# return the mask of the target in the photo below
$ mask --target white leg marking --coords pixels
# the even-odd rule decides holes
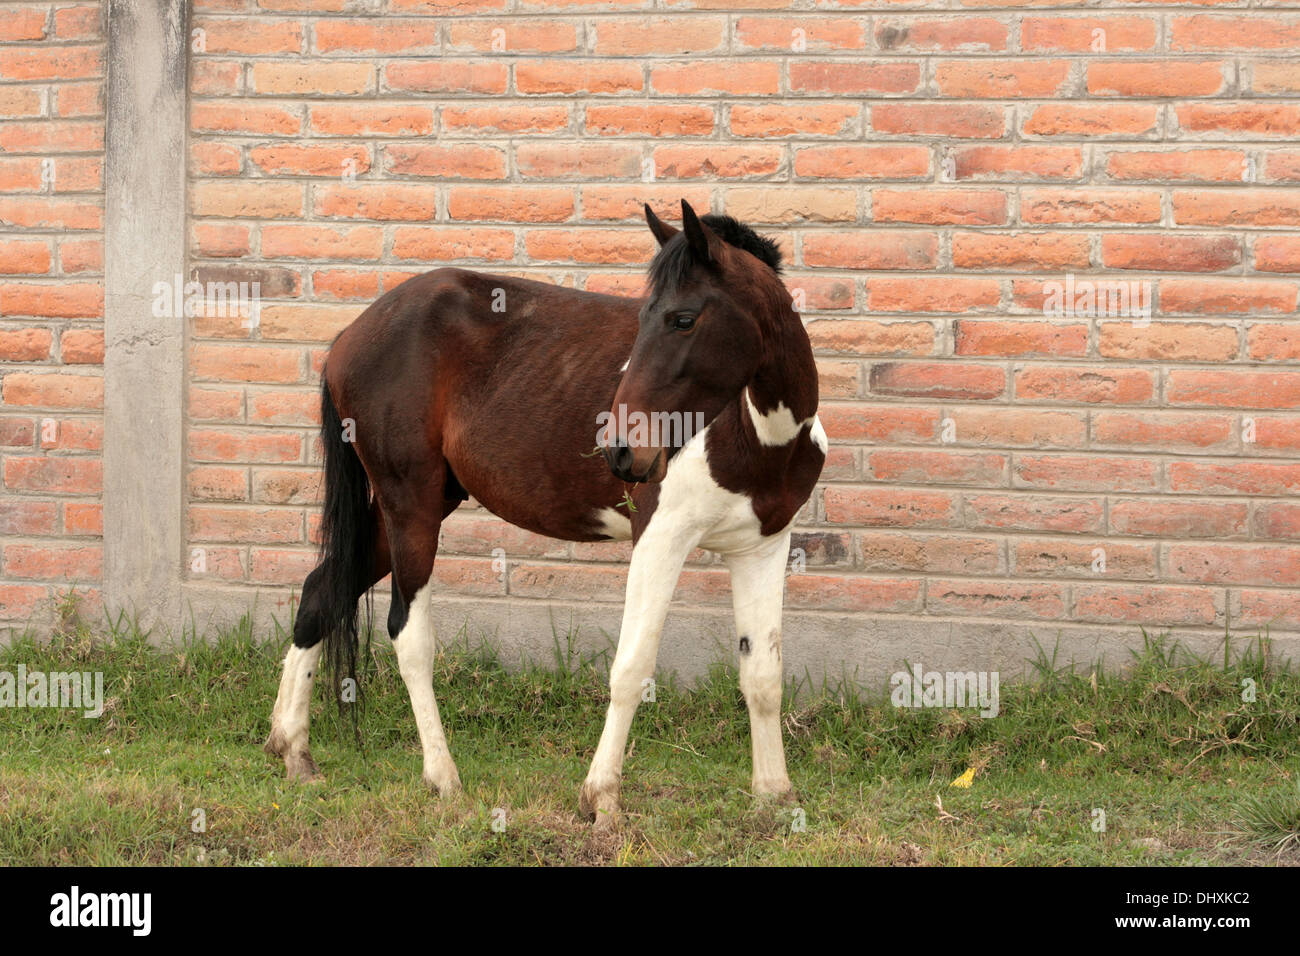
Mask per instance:
[[[292,779],[319,780],[319,773],[310,755],[309,746],[309,713],[313,684],[323,646],[319,643],[306,650],[292,644],[285,659],[282,678],[272,715],[272,726],[266,749],[285,758],[287,775]]]
[[[755,794],[783,794],[791,789],[785,763],[780,723],[783,671],[782,667],[781,626],[785,568],[789,552],[790,534],[787,530],[747,550],[730,553],[724,556],[730,570],[737,632],[740,641],[739,678],[750,715],[753,763],[753,790]]]
[[[458,773],[450,754],[432,685],[436,638],[432,622],[432,577],[417,591],[410,603],[407,620],[396,638],[395,647],[400,672],[408,690],[423,750],[423,780],[443,795],[454,793],[461,788]]]
[[[612,825],[618,806],[618,792],[629,729],[643,690],[643,682],[653,675],[662,628],[675,586],[686,558],[698,540],[699,530],[688,523],[675,522],[657,511],[633,551],[625,599],[625,607],[616,655],[610,671],[611,699],[602,735],[581,793],[582,811],[595,814],[598,826]]]

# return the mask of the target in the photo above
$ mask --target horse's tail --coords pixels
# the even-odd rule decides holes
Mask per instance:
[[[322,371],[321,408],[321,433],[325,478],[321,539],[320,585],[316,590],[326,668],[334,677],[340,708],[345,701],[361,702],[357,681],[358,639],[358,605],[361,595],[368,593],[372,578],[376,521],[370,501],[370,482],[354,446],[355,423],[341,420]],[[372,607],[367,597],[364,632],[369,638]],[[351,697],[341,685],[345,677],[351,680]]]

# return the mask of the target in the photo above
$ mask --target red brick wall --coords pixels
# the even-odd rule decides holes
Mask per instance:
[[[102,519],[100,502],[103,381],[102,188],[104,49],[100,3],[0,3],[0,460],[0,623],[23,623],[74,587],[88,610],[99,604]]]
[[[1300,425],[1300,321],[1296,313],[1300,239],[1299,17],[1291,12],[1112,3],[1045,11],[995,0],[968,0],[960,11],[927,4],[782,3],[699,0],[695,3],[390,0],[375,15],[343,0],[199,0],[191,75],[191,265],[205,278],[259,279],[265,299],[258,329],[232,317],[191,323],[187,521],[203,579],[286,595],[313,565],[315,384],[327,341],[376,296],[412,275],[443,264],[530,275],[594,290],[635,292],[654,245],[638,214],[645,199],[670,216],[678,198],[744,219],[781,238],[819,360],[831,458],[800,527],[809,570],[789,577],[788,607],[907,618],[1032,623],[1049,639],[1055,624],[1074,620],[1133,637],[1138,625],[1212,634],[1226,624],[1300,632]],[[498,598],[619,601],[626,545],[564,545],[510,530],[482,512],[463,512],[446,524],[439,573],[447,593]],[[1156,307],[1149,323],[1120,316],[1044,316],[1045,285],[1067,277],[1150,282]],[[706,606],[729,601],[721,570],[704,561],[687,570],[680,597]],[[76,409],[94,406],[90,374],[72,390]],[[73,301],[95,300],[93,279],[76,280]],[[511,563],[503,580],[490,565],[495,546]]]

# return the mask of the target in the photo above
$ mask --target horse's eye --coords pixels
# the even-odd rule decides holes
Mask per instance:
[[[675,330],[684,331],[690,330],[694,325],[697,317],[693,314],[685,313],[680,313],[673,317],[673,327]]]

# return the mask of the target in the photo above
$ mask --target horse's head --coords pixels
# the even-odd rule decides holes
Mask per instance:
[[[777,274],[781,257],[774,243],[727,216],[700,216],[682,200],[683,226],[681,231],[661,221],[646,205],[646,219],[661,248],[650,266],[650,297],[639,313],[639,331],[614,400],[613,409],[601,443],[611,471],[624,481],[662,481],[670,459],[750,382],[764,358],[764,327],[777,313],[791,309],[791,298]]]

